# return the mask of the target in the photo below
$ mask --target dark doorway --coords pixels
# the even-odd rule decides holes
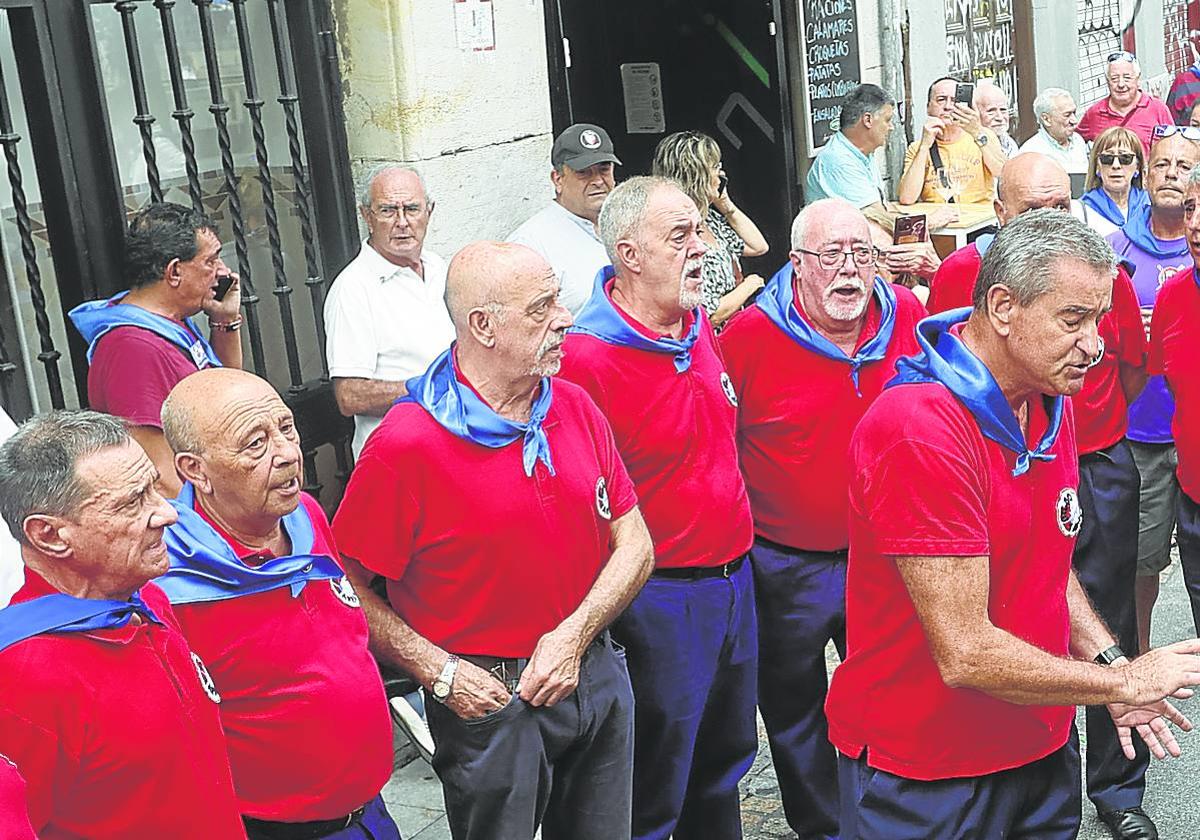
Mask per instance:
[[[749,262],[748,268],[762,273],[776,269],[787,257],[790,223],[800,206],[795,174],[788,85],[780,80],[785,65],[775,33],[786,31],[778,2],[737,0],[546,0],[552,108],[556,133],[573,122],[594,122],[608,129],[624,165],[619,178],[648,172],[656,144],[666,133],[693,128],[713,136],[721,146],[732,197],[763,231],[771,247],[767,256]],[[635,110],[627,120],[627,104]]]

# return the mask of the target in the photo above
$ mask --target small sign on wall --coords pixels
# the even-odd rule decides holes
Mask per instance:
[[[495,49],[495,35],[493,5],[492,0],[454,0],[456,40],[458,48],[462,51],[486,51]]]
[[[665,117],[662,94],[661,74],[659,64],[655,62],[625,63],[620,65],[626,122],[626,133],[631,134],[655,134],[665,132]]]

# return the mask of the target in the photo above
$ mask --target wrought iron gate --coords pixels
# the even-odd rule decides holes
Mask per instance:
[[[8,196],[0,189],[0,263],[6,272],[0,294],[0,399],[16,419],[54,407],[79,405],[86,400],[86,363],[82,341],[64,326],[64,312],[81,300],[113,293],[127,285],[121,275],[122,232],[127,214],[149,201],[172,200],[204,210],[217,223],[229,263],[242,277],[246,329],[243,338],[249,368],[270,380],[294,408],[304,443],[309,489],[320,490],[319,471],[349,472],[345,441],[351,427],[334,406],[324,354],[323,301],[328,282],[358,249],[357,228],[340,105],[342,100],[326,0],[0,0],[0,139],[7,165]]]
[[[1107,68],[1107,56],[1122,49],[1121,38],[1121,12],[1119,0],[1078,0],[1077,13],[1077,36],[1080,76],[1080,97],[1078,105],[1081,110],[1108,94],[1105,75]]]

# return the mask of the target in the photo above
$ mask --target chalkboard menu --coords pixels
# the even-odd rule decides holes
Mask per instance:
[[[811,157],[838,130],[841,102],[846,95],[861,83],[857,20],[855,0],[803,0],[804,22],[804,41],[807,57],[809,152]]]

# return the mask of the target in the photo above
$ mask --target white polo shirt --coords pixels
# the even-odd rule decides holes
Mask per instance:
[[[551,203],[514,230],[508,237],[508,241],[526,245],[544,257],[561,279],[560,301],[573,315],[577,315],[590,296],[597,273],[611,262],[590,220],[574,215],[556,202]]]
[[[402,381],[423,373],[434,359],[452,343],[455,333],[444,302],[447,266],[443,259],[426,249],[422,251],[423,280],[411,269],[394,265],[364,241],[359,254],[334,280],[324,305],[328,363],[331,377]],[[356,415],[352,449],[356,459],[368,436],[381,422],[381,417]]]
[[[1073,132],[1066,148],[1059,143],[1042,127],[1019,148],[1020,153],[1035,152],[1043,154],[1059,162],[1068,173],[1086,173],[1089,165],[1087,144],[1079,134]]]

